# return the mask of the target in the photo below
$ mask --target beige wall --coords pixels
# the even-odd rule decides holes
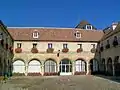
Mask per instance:
[[[120,49],[120,32],[118,33],[117,33],[112,36],[111,36],[105,40],[100,43],[100,44],[103,43],[104,49],[102,53],[101,51],[101,58],[104,58],[107,62],[107,60],[110,56],[111,57],[113,61],[115,57],[115,56],[119,56],[120,58],[120,53],[119,55]],[[117,36],[118,41],[119,45],[116,47],[113,46],[114,35],[115,36]],[[105,48],[106,44],[107,44],[107,40],[109,40],[110,48],[108,49]],[[120,60],[119,59],[119,61],[120,61]]]
[[[69,51],[71,51],[75,52],[80,46],[76,44],[82,44],[82,47],[84,51],[90,51],[91,50],[93,46],[90,44],[94,44],[97,45],[97,43],[93,43],[85,42],[84,43],[78,42],[31,42],[25,41],[27,42],[23,41],[15,41],[14,44],[14,48],[18,47],[17,46],[17,43],[22,43],[22,48],[23,52],[30,52],[32,47],[34,46],[31,44],[36,43],[37,43],[37,49],[41,52],[45,52],[48,47],[48,43],[52,43],[54,45],[52,45],[54,49],[55,52],[59,50],[62,50],[63,48],[63,44],[68,44]]]

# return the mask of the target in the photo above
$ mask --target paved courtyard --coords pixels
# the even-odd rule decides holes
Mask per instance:
[[[46,76],[48,77],[43,76],[41,77],[12,77],[9,81],[8,79],[7,83],[0,84],[0,90],[120,90],[120,83],[114,82],[107,79],[99,78],[101,77],[89,76]]]

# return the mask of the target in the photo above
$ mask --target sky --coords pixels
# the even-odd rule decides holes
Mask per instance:
[[[120,0],[0,0],[0,18],[3,22],[3,23],[9,27],[55,27],[70,28],[74,28],[81,20],[85,20],[92,24],[94,26],[99,29],[103,29],[110,25],[114,22],[120,21]]]

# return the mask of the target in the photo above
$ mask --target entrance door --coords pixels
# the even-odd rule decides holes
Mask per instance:
[[[66,59],[65,59],[61,61],[60,64],[60,75],[72,75],[72,64],[70,60]]]

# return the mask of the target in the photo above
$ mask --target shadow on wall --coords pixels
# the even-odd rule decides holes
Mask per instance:
[[[114,60],[113,61],[111,57],[107,57],[109,58],[105,60],[105,59],[101,57],[101,53],[103,52],[104,48],[100,47],[100,44],[98,43],[95,53],[94,60],[91,60],[90,62],[90,66],[91,74],[97,76],[95,77],[99,77],[107,79],[120,83],[120,69],[119,56],[116,56]]]

